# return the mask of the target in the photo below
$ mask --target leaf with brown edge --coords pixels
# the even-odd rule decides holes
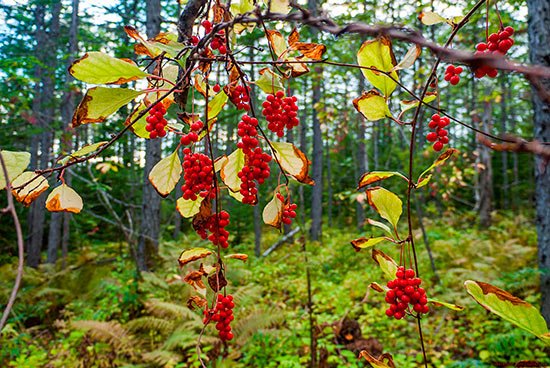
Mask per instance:
[[[180,267],[182,267],[187,264],[194,261],[205,258],[213,254],[213,252],[205,248],[190,248],[192,249],[185,250],[181,253],[178,259],[178,264],[179,262]]]
[[[67,184],[62,184],[54,189],[49,195],[46,200],[46,209],[51,212],[65,212],[78,213],[82,210],[83,206],[82,198],[78,194],[78,193],[71,188]]]
[[[187,302],[187,307],[192,310],[196,309],[195,308],[194,306],[195,304],[198,308],[202,309],[208,306],[208,302],[205,298],[195,295],[191,295],[193,296],[190,296]]]
[[[387,353],[385,353],[381,355],[377,358],[375,358],[371,355],[365,350],[364,350],[360,352],[359,356],[360,358],[364,358],[373,368],[395,368],[395,363],[394,365],[393,359],[391,355]]]
[[[284,87],[281,80],[282,80],[281,76],[276,73],[270,68],[264,68],[259,71],[260,77],[253,83],[255,84],[266,93],[274,94],[278,91],[284,91]]]
[[[465,309],[463,306],[460,306],[458,305],[445,302],[432,298],[428,298],[428,302],[429,302],[435,306],[439,307],[443,307],[456,311],[461,311]]]
[[[208,282],[211,288],[214,292],[217,292],[227,285],[228,283],[223,273],[219,264],[217,264],[214,272],[208,278]]]
[[[357,190],[364,188],[366,186],[379,181],[384,180],[391,177],[396,175],[402,178],[408,182],[408,179],[402,174],[398,172],[380,171],[371,171],[362,175],[359,181],[358,185]]]
[[[288,43],[290,47],[292,47],[298,42],[300,38],[299,33],[296,28],[297,27],[294,27],[288,37]]]
[[[376,121],[388,117],[392,117],[392,115],[385,98],[376,90],[373,89],[367,92],[363,92],[361,96],[353,100],[353,104],[356,110],[362,114],[367,120],[372,121]]]
[[[354,247],[355,251],[359,252],[362,249],[370,248],[379,243],[386,240],[389,240],[384,237],[372,237],[370,238],[362,237],[351,241],[352,246]]]
[[[469,295],[478,303],[487,310],[522,329],[533,334],[542,340],[548,345],[550,345],[550,334],[545,320],[537,308],[525,301],[505,291],[487,283],[477,281],[467,280],[464,285]]]
[[[176,201],[176,210],[180,213],[182,217],[187,218],[193,217],[195,215],[200,212],[200,207],[204,199],[205,198],[199,197],[194,201],[192,200],[187,200],[182,197]]]
[[[58,161],[59,164],[63,165],[74,160],[75,159],[79,157],[85,156],[92,153],[96,151],[109,142],[107,141],[101,141],[103,142],[99,142],[91,144],[86,145],[74,152],[59,160]]]
[[[421,173],[417,181],[417,187],[421,182],[424,175],[436,167],[443,165],[455,152],[458,152],[458,150],[451,148],[449,148],[436,159],[433,164]],[[426,182],[424,185],[427,184]]]
[[[271,144],[274,149],[274,154],[284,171],[294,179],[302,183],[310,185],[314,185],[314,181],[310,178],[308,174],[310,162],[302,151],[301,151],[291,143],[283,142],[271,142]]]
[[[303,60],[299,57],[297,58],[291,57],[287,57],[285,60],[289,62],[284,65],[287,65],[291,70],[291,76],[295,78],[302,75],[307,73],[310,71],[308,67],[305,63],[300,62],[300,63],[295,62]]]
[[[269,11],[273,13],[288,14],[290,11],[290,1],[288,0],[264,0],[264,2],[270,6]]]
[[[153,167],[148,176],[148,179],[158,193],[163,197],[167,197],[177,184],[180,179],[182,172],[182,165],[178,153],[178,149],[170,155],[161,160]]]
[[[398,76],[397,72],[393,69],[397,64],[392,48],[390,39],[386,37],[379,37],[378,39],[365,41],[362,45],[357,55],[358,64],[363,67],[362,72],[372,85],[382,92],[387,99],[395,89],[397,85]],[[373,68],[377,70],[365,69],[367,68]],[[387,72],[389,76],[383,73],[381,72]],[[390,75],[394,80],[389,77]]]
[[[208,275],[203,269],[201,263],[201,267],[197,270],[192,270],[187,273],[187,275],[182,280],[191,286],[196,290],[198,291],[206,289],[206,286],[202,280],[202,277]]]
[[[102,122],[119,109],[127,104],[144,92],[125,88],[117,88],[95,87],[88,90],[82,100],[77,107],[72,118],[72,127],[77,127],[84,124]]]
[[[388,280],[392,280],[396,278],[396,274],[398,266],[396,262],[392,258],[381,251],[376,249],[372,249],[372,257],[379,266]]]
[[[42,176],[30,171],[26,171],[19,175],[16,179],[11,182],[12,192],[14,198],[25,206],[28,206],[45,191],[50,187],[46,179]]]
[[[283,203],[274,192],[272,200],[265,205],[262,215],[262,218],[265,224],[272,226],[278,229],[282,228],[281,227],[282,216],[283,208]]]
[[[321,44],[313,43],[309,43],[297,42],[290,46],[294,50],[299,52],[307,58],[313,60],[321,60],[323,55],[326,51],[326,46]]]
[[[419,105],[419,101],[415,99],[413,100],[403,100],[400,102],[401,108],[401,114]],[[421,100],[425,103],[429,103],[436,99],[437,97],[437,92],[427,92],[425,97]]]
[[[419,56],[420,56],[422,50],[420,46],[415,44],[411,46],[403,58],[393,69],[394,70],[398,70],[407,69],[411,67]]]
[[[397,225],[403,210],[402,207],[402,202],[400,198],[392,192],[380,187],[374,187],[366,189],[367,199],[369,204],[374,210],[378,212],[380,216],[390,222],[395,230],[397,229]]]
[[[227,158],[226,162],[221,168],[220,172],[220,176],[225,185],[233,192],[239,192],[242,181],[238,176],[238,174],[242,169],[245,165],[245,156],[243,152],[240,148],[238,148],[230,154]]]
[[[390,289],[386,286],[380,285],[380,284],[376,282],[373,282],[369,284],[369,286],[370,288],[377,292],[383,293],[388,292],[386,291]]]
[[[242,260],[240,261],[246,262],[248,259],[248,255],[246,254],[240,253],[236,253],[238,254],[231,254],[224,256],[224,258],[233,259]]]
[[[17,178],[26,169],[29,164],[31,160],[31,155],[29,152],[17,151],[13,151],[1,150],[2,157],[6,168],[7,174],[7,178],[10,182]],[[6,188],[7,184],[5,174],[3,168],[0,167],[0,190]]]
[[[139,68],[133,61],[126,59],[118,59],[101,52],[88,52],[79,59],[75,60],[69,68],[69,73],[75,78],[81,81],[92,84],[122,84],[141,79],[150,75]]]
[[[267,30],[266,33],[267,38],[270,45],[273,51],[278,58],[285,53],[287,49],[287,45],[285,40],[281,33],[277,31],[273,30]]]

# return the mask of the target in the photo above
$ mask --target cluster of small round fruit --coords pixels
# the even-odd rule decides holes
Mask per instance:
[[[497,33],[490,34],[486,42],[482,42],[476,45],[476,50],[475,54],[496,54],[505,55],[514,44],[513,38],[511,37],[514,33],[514,27],[508,26],[502,29]],[[487,75],[492,78],[494,78],[499,74],[497,69],[486,65],[482,65],[474,70],[474,76],[477,78],[481,78]]]
[[[414,270],[410,269],[406,269],[402,266],[397,268],[396,279],[392,280],[387,283],[388,290],[386,294],[385,301],[391,305],[386,311],[386,315],[398,319],[403,318],[407,312],[410,313],[415,312],[419,314],[424,314],[429,312],[428,302],[425,290],[419,286],[422,282],[420,278],[416,278]],[[412,311],[410,307],[408,306],[412,306]]]
[[[211,159],[207,156],[201,153],[193,153],[190,148],[185,147],[183,151],[184,156],[182,165],[184,170],[184,183],[182,187],[183,198],[186,200],[190,200],[195,201],[198,196],[205,198],[210,193],[214,193],[211,191],[213,176],[213,167]]]
[[[447,66],[445,74],[444,79],[452,85],[455,85],[459,83],[460,79],[460,74],[462,73],[463,69],[463,68],[459,66],[455,66],[451,64],[451,65]]]
[[[190,124],[190,129],[189,133],[182,135],[180,141],[182,145],[188,145],[192,143],[196,143],[197,142],[199,138],[198,134],[203,127],[204,125],[202,121],[199,120]]]
[[[237,85],[233,90],[230,97],[232,102],[234,103],[238,110],[243,110],[247,111],[250,110],[250,86]]]
[[[445,116],[442,117],[438,114],[433,114],[428,125],[430,129],[434,129],[436,130],[427,134],[426,139],[430,142],[435,142],[433,145],[433,149],[436,151],[441,151],[445,144],[449,144],[448,131],[444,128],[450,124],[449,118]]]
[[[284,197],[281,193],[277,193],[277,198],[283,203],[282,216],[282,220],[281,218],[282,223],[289,225],[293,222],[292,221],[296,216],[297,215],[295,210],[297,209],[297,204],[285,201]]]
[[[225,30],[220,30],[212,39],[210,46],[212,50],[216,50],[222,55],[227,54],[227,47],[225,41]],[[213,28],[213,24],[208,20],[202,20],[201,24],[205,31],[205,34],[210,34]],[[191,43],[196,46],[200,40],[198,36],[195,35],[191,37]]]
[[[233,296],[229,294],[226,297],[219,293],[217,303],[214,309],[213,314],[207,308],[204,312],[204,316],[203,323],[207,324],[210,320],[216,323],[215,328],[219,331],[218,335],[222,341],[231,341],[234,337],[233,333],[232,333],[230,324],[234,320],[233,309],[235,305],[233,300]],[[212,316],[209,318],[209,314]]]
[[[166,110],[162,103],[157,103],[152,106],[146,119],[147,123],[145,127],[146,131],[150,133],[150,138],[153,139],[166,136],[167,133],[165,129],[167,121],[164,117]]]
[[[298,125],[299,121],[297,115],[298,108],[296,104],[297,100],[296,96],[284,97],[285,96],[283,91],[278,91],[275,95],[271,94],[268,95],[262,105],[263,107],[262,114],[265,116],[268,123],[268,129],[276,134],[280,137],[284,137],[284,130],[285,126],[289,130]]]
[[[211,241],[213,245],[218,246],[218,245],[225,249],[229,246],[228,242],[229,232],[224,228],[229,225],[230,221],[230,216],[228,212],[223,210],[218,213],[212,214],[204,224],[200,227],[196,229],[197,234],[203,239],[206,240],[207,239]],[[210,232],[210,235],[207,234]]]

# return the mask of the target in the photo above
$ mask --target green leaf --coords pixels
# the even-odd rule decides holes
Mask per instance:
[[[517,326],[533,334],[541,339],[548,345],[550,345],[550,334],[544,318],[540,313],[537,308],[505,291],[487,283],[476,281],[468,280],[463,283],[467,291],[475,300],[479,304],[489,311],[495,314]]]
[[[192,248],[187,250],[186,250],[181,253],[178,259],[178,262],[180,266],[181,267],[188,263],[195,261],[199,259],[205,258],[212,254],[212,251],[209,250],[205,248]]]
[[[78,150],[59,160],[58,161],[59,164],[63,165],[69,162],[69,161],[73,161],[76,158],[88,155],[89,154],[96,151],[103,146],[109,142],[107,141],[103,141],[101,142],[94,143],[92,144],[86,145]]]
[[[436,159],[433,164],[420,174],[416,184],[417,188],[425,185],[427,184],[427,180],[425,183],[422,182],[426,180],[427,179],[423,179],[423,176],[430,171],[436,167],[443,165],[457,150],[452,148],[450,148],[447,150]]]
[[[221,168],[220,172],[220,176],[225,185],[233,192],[239,192],[242,181],[238,176],[238,173],[241,171],[245,164],[245,158],[244,154],[242,150],[238,148],[229,155],[224,163]]]
[[[381,37],[375,40],[364,41],[357,55],[358,64],[363,67],[368,67],[377,69],[377,71],[362,69],[362,72],[372,85],[381,91],[387,99],[395,89],[397,85],[395,81],[379,71],[388,72],[391,77],[398,81],[398,73],[393,69],[397,63],[394,56],[389,38]]]
[[[402,202],[399,197],[392,192],[380,187],[366,189],[367,198],[370,206],[379,213],[381,217],[389,221],[395,230],[397,229],[397,224],[402,213]]]
[[[419,18],[423,24],[428,25],[433,25],[435,24],[447,22],[447,19],[438,14],[434,12],[428,11],[424,12],[422,12],[419,16]]]
[[[384,253],[376,249],[372,249],[372,257],[379,266],[388,280],[392,280],[396,278],[396,274],[398,266],[396,262],[390,257]]]
[[[391,177],[396,175],[402,178],[408,182],[408,179],[402,174],[398,172],[380,171],[372,171],[366,173],[361,176],[358,186],[358,190],[363,188],[368,185],[369,185],[378,181],[384,180]]]
[[[367,120],[372,121],[376,121],[388,117],[393,117],[390,111],[387,103],[385,99],[377,90],[372,90],[368,92],[363,92],[362,96],[359,97],[353,100],[353,104],[357,111],[359,111]]]
[[[176,201],[176,208],[183,218],[190,218],[199,213],[201,204],[204,199],[205,198],[199,197],[195,200],[187,200],[182,197]]]
[[[416,185],[416,189],[420,188],[428,184],[432,176],[432,174],[428,174],[427,176],[419,178],[419,180]]]
[[[178,155],[178,151],[176,149],[172,154],[158,162],[153,168],[149,174],[148,179],[157,191],[162,197],[168,196],[178,183],[182,173],[182,167],[180,159]]]
[[[272,70],[268,68],[263,68],[260,72],[261,77],[254,82],[260,89],[266,93],[274,94],[278,91],[284,91],[284,87],[282,83],[282,78]]]
[[[389,240],[384,237],[370,237],[372,238],[360,237],[362,238],[355,239],[351,241],[352,246],[353,246],[356,251],[360,251],[362,249],[370,248],[379,243],[386,240]]]
[[[428,298],[428,302],[429,302],[436,306],[446,307],[446,308],[457,311],[461,311],[465,309],[463,306],[460,306],[458,305],[445,302],[432,298]]]
[[[8,151],[2,150],[0,152],[4,161],[6,168],[8,179],[11,182],[25,170],[30,163],[31,154],[27,152],[15,151]],[[3,168],[0,166],[0,190],[5,189],[7,184]]]
[[[49,195],[46,200],[46,209],[51,212],[65,212],[78,213],[82,210],[83,206],[82,198],[78,194],[78,193],[71,188],[67,184],[62,184],[54,189]]]
[[[401,114],[419,105],[419,101],[416,99],[414,100],[404,100],[400,102],[401,108]],[[428,103],[429,103],[436,99],[438,93],[434,92],[428,92],[424,98],[423,97],[423,102]]]
[[[94,87],[89,89],[78,106],[73,116],[72,122],[72,126],[75,127],[85,124],[105,121],[113,113],[133,100],[143,92],[130,89],[118,88]]]
[[[121,84],[147,77],[149,74],[143,71],[133,62],[129,60],[117,59],[101,52],[89,52],[79,59],[73,62],[69,69],[70,74],[75,78],[84,82],[94,84]]]
[[[370,225],[378,227],[382,229],[391,237],[393,237],[393,235],[390,228],[385,224],[381,222],[373,220],[369,218],[368,217],[367,221]]]
[[[299,182],[310,185],[314,185],[314,181],[308,176],[309,166],[309,161],[303,152],[301,151],[291,143],[283,142],[276,142],[272,141],[271,144],[275,151],[274,154],[284,171]]]
[[[148,113],[146,113],[132,125],[129,129],[137,136],[141,138],[150,139],[150,132],[147,131],[146,128],[147,123],[146,120]],[[127,126],[137,117],[139,113],[146,109],[145,103],[142,100],[137,106],[131,113],[127,118],[124,124]]]
[[[208,119],[209,121],[217,117],[217,116],[222,110],[228,99],[228,97],[223,90],[213,97],[211,101],[209,101],[208,106]]]

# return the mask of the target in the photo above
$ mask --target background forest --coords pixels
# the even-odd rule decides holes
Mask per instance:
[[[386,318],[384,296],[368,287],[371,282],[383,282],[383,273],[367,252],[356,252],[349,241],[377,233],[365,220],[378,216],[369,206],[364,192],[356,190],[360,175],[371,170],[408,171],[409,128],[383,120],[368,122],[354,108],[351,100],[370,88],[359,70],[321,63],[302,76],[290,80],[288,87],[298,99],[300,125],[286,134],[286,141],[294,143],[312,162],[313,186],[290,183],[294,201],[298,206],[296,220],[280,232],[263,224],[262,211],[279,179],[273,174],[260,189],[259,204],[253,207],[223,196],[221,205],[231,214],[230,253],[248,253],[248,260],[227,259],[228,289],[235,299],[234,340],[224,345],[211,325],[203,333],[201,357],[212,367],[351,367],[369,366],[356,355],[365,349],[375,356],[391,352],[396,367],[418,367],[422,361],[415,321]],[[194,288],[183,281],[188,269],[178,267],[178,257],[184,249],[205,244],[176,210],[176,200],[182,196],[180,185],[163,200],[146,180],[152,167],[176,148],[180,138],[172,135],[162,140],[144,140],[129,131],[95,159],[68,168],[63,177],[84,199],[82,213],[46,212],[44,194],[29,207],[17,206],[25,237],[26,260],[22,285],[6,326],[0,333],[0,367],[200,367],[196,346],[203,325],[201,309],[187,307]],[[486,311],[467,295],[462,283],[468,279],[489,282],[538,307],[541,303],[535,220],[535,162],[533,154],[492,150],[478,141],[475,132],[457,124],[449,126],[450,146],[459,151],[443,166],[435,168],[430,183],[412,196],[413,224],[423,284],[436,299],[463,306],[463,311],[434,307],[423,321],[429,367],[512,367],[522,360],[550,367],[550,349],[539,339]],[[87,87],[67,73],[71,63],[88,51],[101,51],[115,57],[135,59],[141,68],[149,62],[135,57],[133,41],[123,29],[130,25],[150,38],[161,32],[176,32],[176,20],[186,4],[185,0],[108,1],[104,0],[0,0],[0,146],[3,150],[31,152],[31,169],[52,167],[58,159],[83,146],[108,139],[122,129],[133,104],[119,110],[104,123],[71,128],[69,122]],[[510,133],[532,141],[534,123],[531,85],[522,74],[502,72],[494,79],[474,79],[467,68],[459,84],[452,87],[440,80],[440,106],[445,112],[495,137]],[[448,17],[464,15],[474,1],[309,1],[300,5],[311,10],[319,8],[339,24],[355,23],[404,25],[419,30],[429,39],[443,45],[451,30],[445,23],[428,27],[417,18],[422,11],[431,10]],[[14,282],[17,265],[17,237],[8,214],[0,214],[0,305],[3,311]],[[529,64],[528,13],[525,2],[508,0],[497,2],[503,24],[515,27],[514,46],[508,56],[518,63]],[[356,63],[356,52],[366,38],[355,35],[332,36],[304,26],[299,28],[301,41],[326,44],[325,58],[336,63]],[[222,110],[212,133],[214,154],[231,154],[238,139],[235,125],[242,113],[228,105]],[[472,51],[484,39],[486,14],[480,10],[458,34],[452,48]],[[260,27],[238,37],[243,46],[238,58],[253,61],[269,60],[269,47]],[[434,58],[425,49],[411,69],[400,76],[403,84],[420,91]],[[438,156],[426,141],[427,123],[419,126],[414,159],[418,168],[428,167]],[[392,45],[399,61],[410,45],[397,41]],[[261,65],[246,64],[250,80],[259,79]],[[405,191],[397,180],[383,184],[399,195]],[[252,103],[260,106],[265,94],[254,86]],[[271,25],[288,37],[291,24]],[[227,81],[222,66],[215,71],[222,86]],[[387,246],[383,250],[397,260],[400,250]],[[491,10],[488,21],[497,29],[498,16]],[[167,111],[167,120],[177,120],[176,108]],[[431,113],[422,110],[419,122],[427,122]],[[7,207],[6,196],[0,193],[0,208]],[[407,94],[398,87],[396,94],[407,100]],[[54,187],[55,174],[48,179]]]

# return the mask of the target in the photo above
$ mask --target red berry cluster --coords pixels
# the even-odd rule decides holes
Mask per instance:
[[[150,134],[150,138],[153,139],[166,136],[166,132],[165,128],[167,124],[167,121],[164,117],[166,110],[162,104],[163,103],[158,103],[153,105],[149,111],[149,114],[146,119],[147,124],[146,129]]]
[[[462,73],[463,69],[463,68],[459,66],[457,67],[453,65],[449,65],[446,69],[446,72],[444,77],[445,81],[448,81],[451,85],[455,85],[459,83],[460,79],[460,74]]]
[[[284,196],[280,193],[276,193],[279,200],[283,203],[282,219],[281,221],[285,224],[289,225],[293,222],[292,221],[296,216],[296,214],[297,204],[293,203],[286,203]]]
[[[225,30],[220,30],[212,39],[210,46],[213,50],[217,50],[222,55],[227,54],[227,47],[225,41]],[[213,24],[207,20],[203,20],[201,24],[205,30],[205,34],[211,33],[213,28]],[[200,41],[199,37],[195,35],[191,37],[191,43],[196,46]]]
[[[505,55],[512,46],[513,46],[514,42],[513,38],[511,37],[514,33],[514,28],[510,26],[503,28],[497,33],[490,34],[486,42],[482,42],[476,45],[476,50],[475,54],[496,54]],[[495,78],[498,74],[498,69],[485,65],[483,65],[474,70],[474,76],[477,78],[481,78],[487,75],[492,78]]]
[[[268,122],[268,129],[275,133],[280,137],[284,137],[284,130],[285,126],[289,130],[298,125],[299,121],[297,117],[297,112],[298,108],[296,104],[297,99],[296,96],[288,97],[284,97],[284,91],[278,91],[275,95],[269,94],[263,104],[262,103],[263,109],[262,113]]]
[[[231,94],[231,100],[239,110],[245,110],[247,111],[251,109],[249,103],[250,99],[249,95],[250,95],[250,86],[237,85],[234,89]]]
[[[256,147],[255,149],[245,156],[245,165],[238,174],[238,177],[242,180],[240,191],[244,198],[242,202],[246,204],[256,204],[257,200],[256,195],[258,191],[256,187],[255,180],[261,185],[270,175],[269,162],[273,159],[270,155],[264,152],[260,147]]]
[[[445,116],[441,117],[438,113],[431,116],[431,120],[428,125],[430,129],[435,129],[435,131],[427,134],[426,139],[430,142],[435,142],[433,145],[433,149],[436,151],[441,151],[445,144],[449,144],[448,131],[443,129],[450,124],[449,118]]]
[[[415,272],[411,269],[406,269],[401,265],[396,272],[396,279],[389,281],[387,285],[389,289],[386,294],[385,301],[391,305],[386,311],[386,315],[398,319],[404,318],[406,312],[412,313],[413,311],[419,314],[424,314],[429,312],[428,302],[425,290],[419,286],[421,283],[421,279],[415,277]],[[408,306],[412,306],[412,311]]]
[[[198,121],[191,123],[189,133],[183,135],[180,140],[181,144],[186,145],[197,142],[199,138],[198,134],[203,127],[204,125],[202,121],[198,120]]]
[[[241,120],[238,124],[238,129],[237,133],[241,140],[237,143],[237,147],[243,150],[244,154],[250,154],[252,150],[258,146],[259,142],[257,138],[258,133],[256,128],[258,125],[258,120],[246,114],[242,116]]]
[[[219,336],[221,340],[226,341],[232,340],[234,336],[231,330],[230,322],[234,320],[233,309],[235,305],[234,304],[232,295],[224,296],[220,294],[218,296],[218,301],[214,310],[214,314],[211,316],[210,320],[217,322],[215,326],[219,332]],[[209,311],[205,310],[204,312],[205,316],[203,322],[208,324],[209,320],[208,317]]]
[[[192,153],[189,148],[183,148],[184,159],[182,164],[184,171],[184,184],[182,187],[183,199],[195,201],[198,196],[206,198],[211,191],[213,179],[213,167],[211,159],[206,155],[199,153]]]
[[[224,228],[230,224],[229,218],[230,217],[228,212],[222,210],[219,214],[217,213],[211,215],[206,222],[203,227],[201,227],[196,230],[199,235],[203,239],[207,239],[211,241],[213,245],[218,246],[218,245],[225,249],[229,246],[228,242],[229,232]],[[210,235],[207,233],[210,232]]]

